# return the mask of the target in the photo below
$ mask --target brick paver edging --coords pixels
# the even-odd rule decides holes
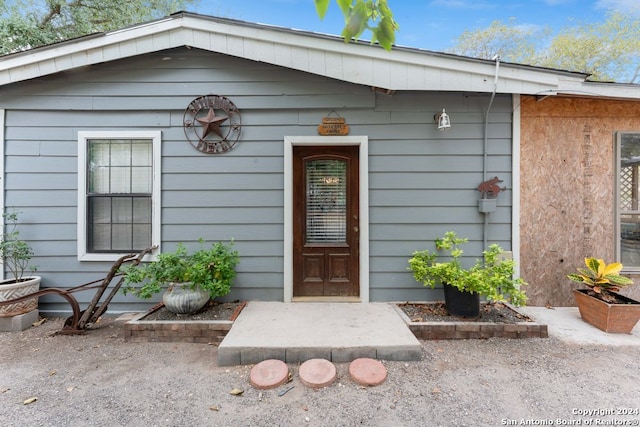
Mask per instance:
[[[145,321],[144,317],[150,314],[146,312],[135,317],[131,320],[125,323],[124,337],[126,342],[177,342],[208,343],[217,345],[221,342],[233,325],[233,321],[223,320],[218,321],[212,320],[186,321]]]
[[[509,338],[548,338],[548,326],[534,322],[521,322],[513,324],[484,322],[440,322],[436,321],[430,322],[412,322],[404,312],[397,304],[393,304],[394,308],[403,319],[416,338],[426,340],[443,339],[484,339],[496,337]]]
[[[495,337],[510,338],[548,338],[548,330],[547,325],[531,322],[521,322],[514,324],[482,322],[412,322],[400,307],[396,303],[392,303],[392,307],[396,310],[416,338],[425,340],[442,339],[483,339]],[[144,321],[149,312],[145,312],[134,317],[124,325],[125,342],[179,342],[208,343],[217,345],[222,341],[233,325],[233,321]]]

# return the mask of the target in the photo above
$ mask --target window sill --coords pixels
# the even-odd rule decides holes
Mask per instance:
[[[109,254],[90,253],[80,254],[78,257],[78,261],[83,262],[114,262],[123,256],[133,252],[124,252],[122,253],[107,253]],[[152,254],[153,255],[147,255],[143,258],[143,262],[147,262],[152,261],[156,259],[156,255]]]

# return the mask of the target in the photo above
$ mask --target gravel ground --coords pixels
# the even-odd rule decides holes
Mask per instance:
[[[327,388],[312,391],[301,384],[297,375],[299,365],[290,364],[293,389],[280,398],[277,390],[258,391],[249,385],[250,366],[218,367],[216,347],[202,344],[172,343],[125,343],[121,326],[108,319],[84,336],[49,336],[61,327],[62,319],[51,319],[42,325],[20,333],[0,333],[0,426],[21,426],[395,426],[591,425],[637,425],[640,418],[640,366],[637,347],[620,347],[569,345],[554,338],[521,340],[497,339],[423,342],[423,359],[419,362],[384,362],[388,372],[387,381],[378,387],[364,388],[349,380],[347,364],[337,364],[338,380]],[[229,393],[234,387],[245,391],[238,397]],[[33,403],[23,404],[29,398],[38,398]]]

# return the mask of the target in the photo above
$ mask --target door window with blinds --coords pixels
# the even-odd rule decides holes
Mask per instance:
[[[155,159],[159,151],[159,132],[132,134],[82,134],[83,169],[82,186],[83,200],[80,204],[84,226],[81,231],[84,238],[84,253],[89,254],[116,254],[140,251],[155,244],[154,235],[159,224],[154,220],[157,216],[154,210],[160,190],[154,188],[154,184],[159,181],[159,160]]]
[[[347,185],[347,162],[343,160],[327,159],[306,161],[306,207],[307,211],[306,238],[306,243],[320,244],[325,243],[346,243]]]
[[[617,133],[618,168],[617,215],[619,233],[618,260],[622,262],[626,269],[640,269],[640,133]]]

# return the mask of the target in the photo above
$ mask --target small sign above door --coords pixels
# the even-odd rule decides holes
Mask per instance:
[[[318,127],[318,134],[325,136],[339,136],[348,135],[349,131],[349,126],[345,123],[345,119],[340,117],[323,117],[322,122]]]

